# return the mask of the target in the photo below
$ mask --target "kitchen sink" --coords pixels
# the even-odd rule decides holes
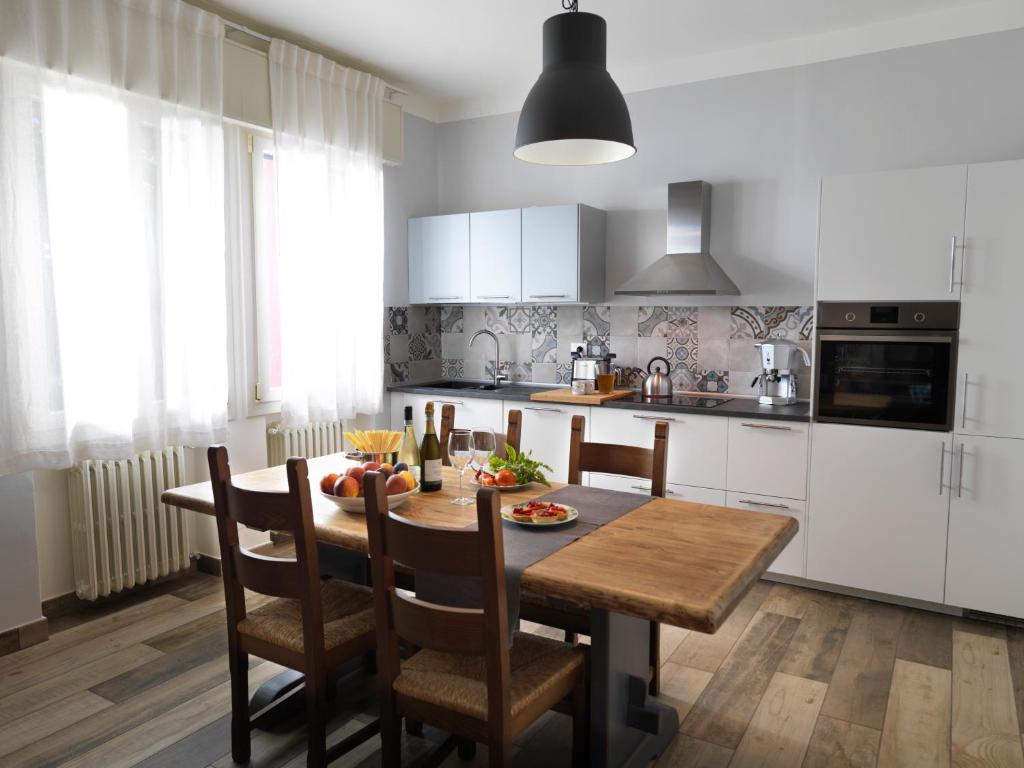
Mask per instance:
[[[439,382],[421,385],[434,389],[443,389],[479,391],[494,391],[503,387],[502,383],[498,385],[467,381],[455,381],[448,380]]]

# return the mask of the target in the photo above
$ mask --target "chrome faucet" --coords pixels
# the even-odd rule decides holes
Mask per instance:
[[[494,340],[495,354],[493,373],[493,385],[496,390],[498,386],[499,379],[504,379],[505,375],[498,375],[501,368],[500,353],[500,345],[498,337],[491,331],[486,329],[482,329],[473,334],[468,345],[471,347],[477,338],[482,335],[490,336]]]

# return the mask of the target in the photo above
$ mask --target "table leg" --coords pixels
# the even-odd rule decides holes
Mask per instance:
[[[275,676],[260,686],[250,700],[250,715],[252,727],[264,730],[269,730],[292,714],[302,709],[305,705],[302,692],[304,680],[303,674],[293,670],[287,670]],[[359,584],[369,584],[368,560],[366,554],[317,542],[319,567],[322,575]],[[352,660],[337,671],[336,682],[352,679],[362,674],[372,673],[372,653],[364,657]]]
[[[648,765],[665,750],[678,731],[679,721],[676,709],[649,698],[647,676],[649,665],[649,621],[596,609],[591,613],[591,751],[590,764],[596,768],[631,768]]]

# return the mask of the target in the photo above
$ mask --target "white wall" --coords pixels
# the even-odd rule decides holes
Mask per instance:
[[[823,174],[1024,157],[1024,31],[1018,30],[782,70],[738,76],[628,95],[638,153],[633,159],[600,168],[542,168],[512,158],[516,115],[510,114],[444,124],[438,127],[439,213],[580,201],[609,210],[607,286],[609,291],[665,252],[666,183],[700,178],[713,183],[711,252],[744,292],[743,304],[810,304],[816,234],[818,178]],[[674,303],[735,303],[736,299],[680,297]]]
[[[31,472],[0,477],[0,518],[3,524],[3,532],[0,536],[0,632],[40,619],[40,588],[36,552],[36,529],[33,505],[33,484]]]

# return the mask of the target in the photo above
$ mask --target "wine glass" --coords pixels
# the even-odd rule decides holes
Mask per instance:
[[[474,499],[463,495],[463,479],[465,470],[474,455],[472,433],[469,429],[453,429],[449,434],[448,450],[449,458],[453,466],[459,470],[460,483],[459,488],[459,496],[449,502],[457,505],[469,505],[474,503]]]
[[[488,427],[477,427],[472,429],[473,462],[480,469],[487,467],[491,458],[494,454],[496,449],[496,439],[493,430]]]

